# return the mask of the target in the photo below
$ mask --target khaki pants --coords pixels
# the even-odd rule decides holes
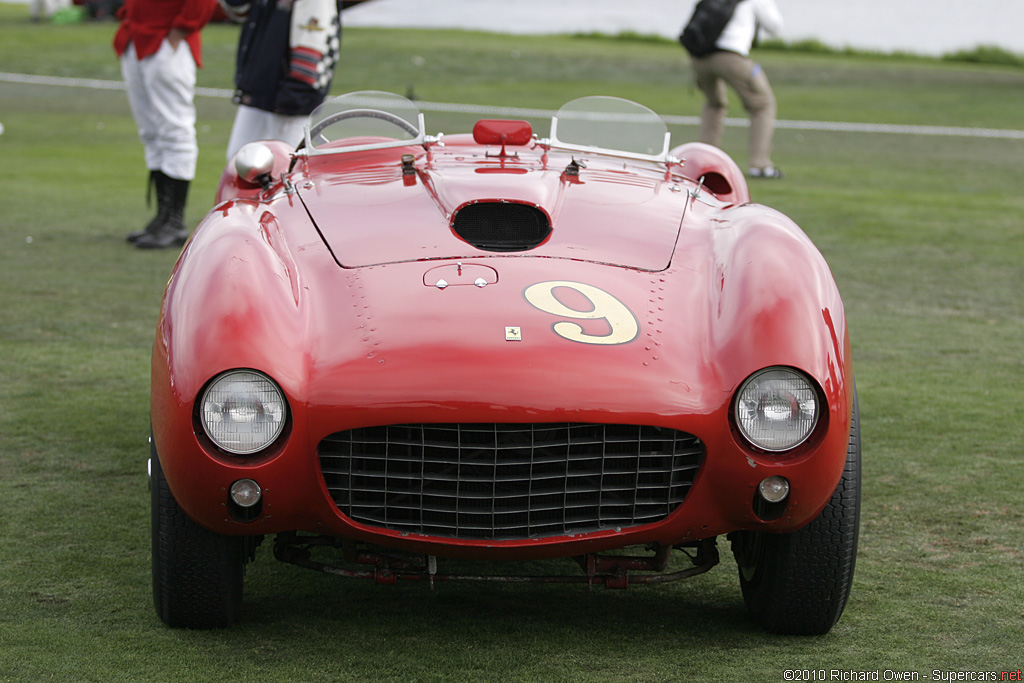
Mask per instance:
[[[749,163],[750,167],[763,168],[772,166],[771,151],[776,112],[776,101],[767,77],[760,65],[737,53],[723,51],[692,60],[698,88],[704,93],[706,100],[702,113],[700,142],[720,146],[727,109],[727,84],[737,92],[745,110],[750,114]]]

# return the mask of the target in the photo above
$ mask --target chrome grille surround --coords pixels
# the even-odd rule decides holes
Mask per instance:
[[[471,540],[506,540],[545,537],[635,526],[660,521],[682,504],[703,460],[705,447],[696,436],[666,428],[627,425],[570,423],[500,424],[411,424],[361,428],[329,435],[318,445],[320,468],[333,500],[342,513],[359,523],[403,532]]]

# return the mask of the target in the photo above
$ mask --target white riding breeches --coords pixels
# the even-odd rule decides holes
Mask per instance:
[[[250,142],[265,140],[281,140],[294,147],[303,139],[305,125],[309,116],[276,114],[246,105],[239,105],[230,136],[226,155],[229,162],[241,147]]]
[[[190,181],[194,179],[198,154],[194,97],[196,81],[196,64],[188,45],[183,40],[175,50],[165,38],[157,53],[138,60],[134,45],[129,45],[122,56],[121,65],[131,109],[138,128],[139,137],[144,147],[146,167],[152,171],[160,171],[173,178]]]

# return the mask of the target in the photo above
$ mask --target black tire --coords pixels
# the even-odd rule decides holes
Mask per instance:
[[[743,598],[750,616],[769,632],[796,635],[820,635],[828,632],[838,620],[846,604],[853,578],[857,551],[860,513],[861,452],[858,402],[855,390],[847,457],[843,475],[830,501],[819,516],[802,529],[790,534],[772,534],[761,532],[739,532],[731,536],[733,552],[738,564]]]
[[[154,443],[151,447],[152,570],[154,603],[158,616],[170,626],[202,629],[224,627],[235,623],[240,615],[242,601],[246,538],[216,534],[199,525],[189,518],[177,503],[166,482]]]

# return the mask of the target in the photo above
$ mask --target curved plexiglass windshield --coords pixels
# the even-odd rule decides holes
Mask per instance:
[[[311,113],[306,131],[305,148],[310,155],[386,148],[437,142],[436,138],[426,137],[423,115],[412,101],[397,94],[379,91],[361,91],[328,99]],[[562,107],[552,119],[550,139],[540,142],[551,147],[574,151],[593,152],[658,161],[668,161],[669,137],[666,124],[655,112],[630,100],[607,96],[591,96],[573,100]]]
[[[423,141],[423,118],[416,105],[406,98],[392,93],[377,91],[362,91],[335,97],[324,102],[311,113],[306,131],[306,146],[311,154],[417,144]],[[341,146],[336,142],[348,138],[376,138],[372,141]]]
[[[658,114],[644,106],[626,99],[606,96],[591,96],[574,100],[561,107],[552,120],[551,142],[552,146],[570,149],[592,149],[600,151],[624,153],[628,155],[662,159],[668,154],[668,127]]]

